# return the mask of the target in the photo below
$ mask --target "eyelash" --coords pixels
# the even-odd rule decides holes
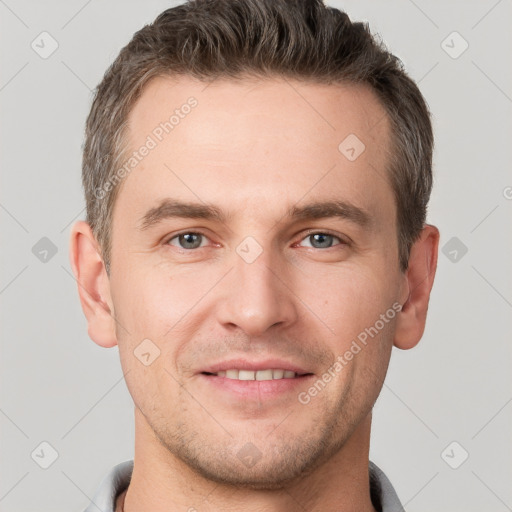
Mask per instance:
[[[326,248],[320,248],[308,247],[311,249],[323,250],[334,249],[337,245],[344,246],[348,246],[350,245],[349,241],[332,232],[328,230],[308,230],[304,235],[299,241],[300,243],[307,238],[317,234],[327,235],[339,240],[340,243]],[[164,242],[164,245],[171,245],[170,242],[175,239],[182,235],[188,234],[200,235],[208,239],[209,239],[207,235],[200,231],[192,231],[183,231],[179,233],[175,234]],[[206,247],[200,247],[193,249],[186,249],[181,247],[173,246],[173,247],[184,252],[191,252],[198,251],[199,249],[203,249]]]

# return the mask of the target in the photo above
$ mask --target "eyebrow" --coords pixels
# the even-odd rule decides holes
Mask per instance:
[[[159,205],[148,210],[140,220],[139,226],[141,231],[148,229],[167,219],[176,218],[205,219],[225,223],[232,216],[226,214],[215,205],[206,203],[184,202],[174,199],[168,198],[162,200]],[[303,206],[295,205],[289,208],[285,216],[291,221],[301,221],[328,218],[339,218],[347,220],[363,228],[368,228],[372,223],[372,218],[368,211],[347,201],[342,200],[317,201]]]

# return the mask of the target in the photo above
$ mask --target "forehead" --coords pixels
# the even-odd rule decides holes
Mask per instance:
[[[209,83],[184,76],[179,78],[157,77],[149,81],[128,117],[128,141],[133,148],[141,135],[156,133],[158,139],[158,128],[170,121],[172,128],[168,133],[163,127],[163,135],[182,136],[195,144],[200,139],[201,147],[231,144],[231,149],[239,142],[247,143],[246,136],[249,130],[254,139],[263,140],[279,133],[281,143],[288,141],[287,134],[303,134],[310,143],[305,149],[318,146],[319,139],[335,145],[351,130],[372,145],[386,137],[388,130],[387,114],[374,93],[367,85],[343,84],[328,85],[309,82],[299,82],[281,77],[270,78],[216,79]],[[255,134],[252,130],[266,125],[267,129]],[[188,108],[187,103],[195,102],[196,107]],[[192,117],[186,124],[181,122],[187,117]],[[186,130],[189,124],[193,124],[193,130]],[[193,134],[196,140],[186,137]]]
[[[386,169],[390,144],[389,123],[384,109],[372,91],[367,87],[344,84],[330,85],[301,82],[280,78],[230,80],[218,79],[209,84],[187,77],[159,77],[149,82],[128,116],[127,144],[129,149],[126,159],[139,152],[139,159],[124,178],[118,199],[137,201],[135,209],[155,203],[169,195],[226,205],[226,195],[232,207],[257,208],[280,199],[286,209],[302,197],[315,198],[348,194],[355,200],[377,209],[379,190],[389,197],[391,192]],[[151,147],[140,158],[143,146]]]

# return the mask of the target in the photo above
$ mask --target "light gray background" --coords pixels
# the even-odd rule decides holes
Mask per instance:
[[[395,0],[386,2],[353,0],[328,3],[345,8],[353,19],[367,20],[418,82],[434,114],[436,138],[435,183],[428,220],[441,229],[441,248],[455,237],[469,249],[465,255],[450,245],[440,255],[425,336],[412,351],[394,350],[386,383],[375,408],[371,458],[387,473],[408,511],[512,511],[511,361],[512,289],[510,218],[512,203],[511,147],[512,143],[512,74],[510,66],[512,4],[510,0],[456,1]],[[135,31],[173,3],[165,1],[46,1],[0,0],[1,73],[0,77],[1,165],[0,219],[2,230],[0,293],[2,320],[0,420],[0,510],[12,512],[39,511],[82,511],[111,466],[133,457],[133,406],[122,377],[117,348],[101,349],[89,340],[67,254],[71,222],[85,215],[80,179],[82,132],[94,88],[113,59]],[[48,31],[60,46],[48,59],[42,59],[30,46],[42,31]],[[60,456],[48,469],[42,469],[30,456],[43,440],[51,444]],[[456,60],[446,53],[441,43],[455,30],[470,44]],[[58,252],[44,263],[31,250],[42,237],[50,238]],[[443,44],[456,53],[464,42],[456,35]],[[461,462],[465,449],[470,456],[457,470],[450,467]],[[455,448],[441,453],[455,440]]]

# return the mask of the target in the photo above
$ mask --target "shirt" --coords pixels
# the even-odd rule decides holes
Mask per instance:
[[[117,465],[105,476],[91,502],[84,512],[115,512],[115,503],[117,496],[127,488],[130,482],[133,468],[133,460],[129,460]],[[370,487],[371,500],[374,507],[378,512],[404,512],[403,507],[391,483],[382,470],[375,465],[372,461],[369,461]]]

